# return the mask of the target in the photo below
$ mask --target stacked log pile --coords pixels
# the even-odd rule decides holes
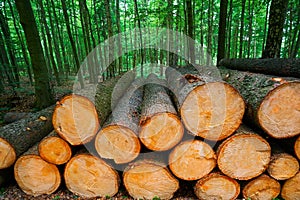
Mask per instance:
[[[26,122],[22,130],[27,127],[31,130],[36,130],[29,126],[31,120],[46,124],[38,128],[43,134],[29,144],[18,146],[16,142],[33,136],[23,133],[17,134],[15,141],[11,135],[0,132],[0,148],[11,147],[5,151],[1,149],[0,158],[2,169],[9,168],[14,164],[14,176],[20,188],[29,195],[36,196],[53,193],[59,186],[63,177],[66,188],[75,194],[85,198],[113,196],[118,192],[121,184],[125,187],[129,195],[135,199],[171,199],[179,189],[181,181],[194,183],[194,195],[200,199],[237,199],[237,198],[270,200],[279,196],[285,199],[300,199],[300,174],[299,170],[300,148],[300,81],[296,78],[281,77],[235,70],[220,67],[221,78],[201,74],[201,70],[193,67],[167,68],[165,81],[152,74],[146,79],[139,78],[133,81],[132,74],[122,89],[118,91],[118,97],[108,108],[107,103],[113,94],[113,83],[108,85],[102,84],[94,105],[87,97],[74,94],[66,96],[59,101],[51,114],[38,114]],[[48,128],[49,117],[52,118],[54,131]],[[106,94],[98,95],[105,90]],[[58,169],[64,169],[60,173]]]

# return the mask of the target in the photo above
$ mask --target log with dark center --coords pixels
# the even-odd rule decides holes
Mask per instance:
[[[293,200],[300,199],[300,172],[298,172],[295,176],[285,181],[285,182],[282,187],[281,194],[282,198],[286,200]]]

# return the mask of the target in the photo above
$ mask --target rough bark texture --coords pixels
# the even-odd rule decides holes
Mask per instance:
[[[179,181],[175,178],[171,174],[164,165],[160,165],[159,163],[146,160],[141,160],[143,161],[138,161],[132,164],[124,171],[123,176],[123,181],[126,188],[129,194],[135,199],[152,199],[156,198],[163,199],[171,199],[174,193],[178,190],[179,186]]]
[[[261,128],[272,137],[277,138],[286,138],[295,136],[300,134],[300,114],[299,110],[300,98],[300,84],[299,79],[291,78],[283,78],[273,77],[261,74],[237,71],[238,70],[231,70],[224,68],[220,68],[223,79],[236,88],[244,98],[247,104],[247,109],[244,122],[254,124]]]
[[[239,126],[242,120],[245,109],[245,104],[239,93],[230,85],[212,76],[199,75],[199,73],[194,67],[186,67],[182,68],[167,68],[166,72],[166,76],[170,89],[176,96],[181,117],[184,124],[190,133],[210,140],[221,140],[231,135]]]
[[[292,77],[296,77],[300,78],[300,61],[299,59],[283,58],[278,58],[258,59],[254,58],[250,59],[237,59],[233,58],[231,59],[222,59],[219,63],[220,66],[223,66],[229,69],[230,69],[260,73],[272,75],[283,76]]]
[[[258,200],[272,200],[276,198],[280,193],[281,187],[279,182],[272,178],[267,175],[264,174],[254,179],[248,183],[246,185],[243,189],[243,196],[245,199]]]
[[[222,199],[235,200],[238,196],[240,192],[240,186],[238,182],[231,178],[227,176],[223,175],[219,173],[211,173],[197,181],[196,185],[194,187],[194,191],[196,195],[199,199],[208,200]]]
[[[39,141],[53,130],[53,127],[51,121],[54,106],[50,106],[50,107],[35,113],[30,114],[28,117],[7,125],[0,128],[0,169],[6,168],[11,166],[15,162],[16,158],[26,151],[37,142]]]
[[[300,135],[296,140],[294,144],[294,151],[298,159],[300,159]]]
[[[71,158],[71,159],[67,164],[65,168],[64,175],[66,186],[70,191],[77,195],[87,198],[103,197],[110,196],[114,196],[118,192],[119,186],[119,177],[118,173],[105,162],[101,159],[92,155],[88,154],[81,153]]]
[[[293,200],[300,199],[300,172],[298,172],[295,176],[289,179],[284,183],[282,187],[281,194],[282,198],[286,200]]]
[[[188,140],[181,143],[175,147],[172,151],[169,156],[169,166],[174,175],[184,180],[196,180],[201,178],[210,173],[216,165],[216,157],[215,153],[211,147],[206,143],[199,140]]]

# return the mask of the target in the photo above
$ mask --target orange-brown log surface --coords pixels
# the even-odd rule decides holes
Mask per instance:
[[[282,187],[281,194],[282,198],[286,200],[293,200],[300,199],[300,172],[298,172],[295,176],[285,181],[285,182]]]

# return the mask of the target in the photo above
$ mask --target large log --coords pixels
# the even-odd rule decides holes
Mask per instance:
[[[240,187],[239,183],[235,180],[227,176],[223,175],[219,173],[211,173],[197,181],[196,185],[194,187],[194,191],[197,197],[201,200],[211,200],[220,199],[233,200],[237,199],[238,196],[240,192]]]
[[[295,176],[285,181],[285,182],[282,187],[281,194],[282,198],[286,200],[296,200],[300,199],[300,172],[298,172]]]
[[[53,128],[51,120],[54,106],[51,106],[47,108],[38,112],[29,114],[28,117],[22,119],[4,126],[0,128],[0,169],[8,168],[13,165],[16,160],[16,158],[26,151],[36,143],[44,137],[50,133]]]
[[[223,66],[230,69],[260,73],[266,74],[273,75],[281,76],[296,77],[300,78],[300,59],[282,58],[278,58],[258,59],[255,58],[251,59],[222,59],[219,63],[220,66]]]
[[[175,176],[184,180],[197,180],[203,177],[208,174],[213,170],[216,165],[216,157],[215,153],[211,147],[206,143],[202,141],[198,140],[188,140],[181,143],[174,148],[171,152],[169,156],[169,165],[170,169]]]
[[[298,79],[290,78],[282,78],[267,76],[267,75],[231,70],[224,68],[219,68],[223,78],[237,89],[244,98],[247,104],[247,110],[245,116],[245,123],[253,123],[262,129],[271,136],[275,138],[288,138],[300,134],[300,114],[299,110],[300,100],[300,82]]]
[[[108,119],[101,130],[97,135],[95,139],[95,147],[98,154],[103,158],[107,159],[111,159],[117,164],[127,163],[135,159],[139,154],[141,147],[140,142],[138,137],[140,108],[141,106],[143,95],[143,91],[141,87],[143,80],[138,78],[129,88],[122,98],[121,98]]]
[[[125,170],[123,173],[123,181],[126,188],[129,194],[135,199],[152,199],[156,198],[163,199],[171,199],[174,193],[178,190],[179,186],[179,181],[175,178],[172,175],[163,164],[147,160],[142,160],[131,164]]]
[[[106,162],[99,158],[90,154],[84,153],[80,153],[71,158],[71,159],[67,164],[65,168],[64,175],[65,183],[67,188],[72,192],[83,197],[87,198],[104,197],[108,196],[113,197],[118,191],[120,181],[118,173],[106,163]]]
[[[165,87],[166,83],[156,77],[156,75],[150,74],[147,79],[147,83],[144,87],[144,95],[141,114],[140,127],[139,137],[141,141],[148,149],[156,151],[163,151],[168,150],[172,148],[181,141],[182,137],[183,137],[184,129],[178,116],[177,117],[177,112],[171,100]]]
[[[191,67],[175,68],[168,67],[166,71],[166,77],[170,88],[177,98],[180,115],[183,122],[189,133],[207,139],[216,141],[224,139],[232,134],[239,126],[242,120],[245,109],[245,104],[242,98],[236,89],[221,80],[211,77],[201,76],[197,70]]]

